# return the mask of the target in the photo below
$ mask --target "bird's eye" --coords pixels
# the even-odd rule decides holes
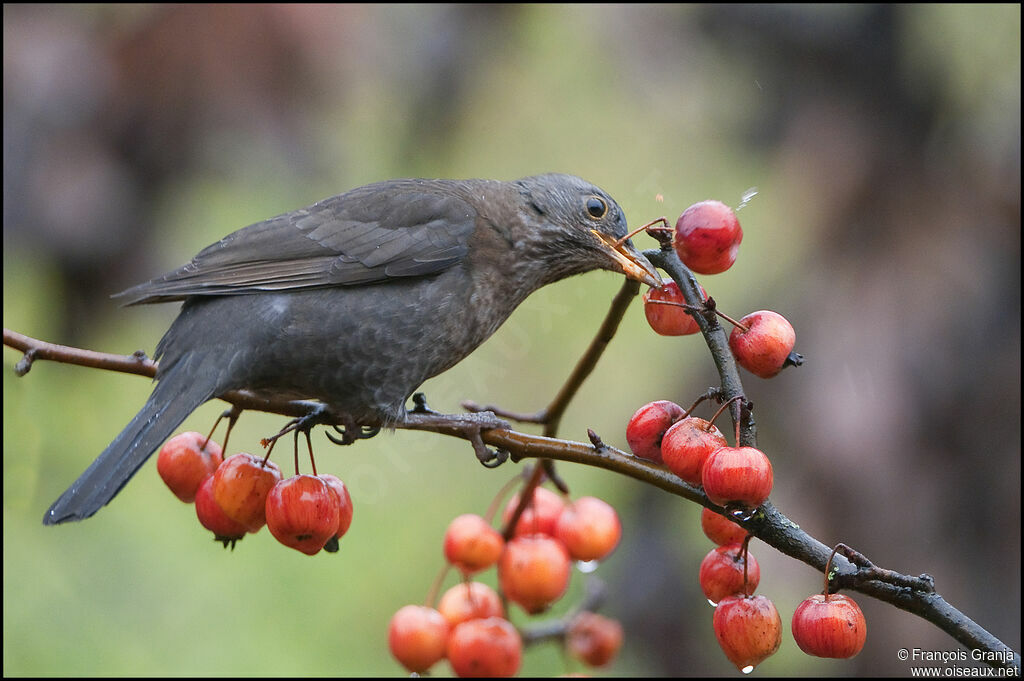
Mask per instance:
[[[589,216],[594,219],[599,219],[604,217],[607,212],[607,205],[604,200],[596,196],[592,196],[586,200],[586,209]]]

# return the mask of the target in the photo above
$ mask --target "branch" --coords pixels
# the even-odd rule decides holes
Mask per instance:
[[[513,462],[529,458],[558,460],[603,468],[654,486],[709,508],[743,526],[750,534],[783,553],[823,572],[832,549],[811,536],[768,501],[749,518],[739,519],[711,502],[700,488],[689,485],[664,468],[604,444],[596,433],[590,431],[590,444],[496,428],[474,433],[459,426],[412,418],[406,424],[394,424],[398,428],[435,432],[468,440],[478,434],[486,444],[508,451]],[[967,647],[1002,656],[988,664],[1020,672],[1020,655],[936,594],[929,576],[912,577],[876,567],[859,554],[848,552],[833,559],[835,575],[831,581],[838,587],[857,591],[893,605],[933,623]],[[25,353],[15,368],[25,367],[18,375],[26,373],[33,360],[47,360],[152,377],[156,374],[157,364],[140,353],[126,356],[102,353],[44,342],[4,328],[4,344]],[[744,392],[722,328],[698,315],[698,321],[721,371],[726,400]],[[236,391],[220,397],[234,406],[296,417],[308,414],[308,402],[260,399],[245,391]],[[694,278],[672,254],[656,251],[644,253],[677,280],[688,300],[700,302]],[[756,443],[756,430],[747,410],[740,430],[744,444]],[[327,412],[324,421],[342,424],[342,420]]]

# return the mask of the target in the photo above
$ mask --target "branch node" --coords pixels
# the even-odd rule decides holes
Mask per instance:
[[[36,348],[31,348],[25,352],[22,358],[15,364],[14,371],[17,377],[21,377],[27,374],[31,368],[37,352]]]

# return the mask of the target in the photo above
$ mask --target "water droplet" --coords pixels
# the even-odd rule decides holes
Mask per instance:
[[[749,665],[742,668],[741,671],[743,674],[747,674],[751,673],[754,669],[754,665]]]
[[[739,211],[747,205],[754,197],[758,195],[759,191],[756,186],[750,188],[744,192],[741,196],[741,200],[740,204],[736,207],[735,212]]]
[[[588,561],[577,561],[576,564],[577,569],[582,573],[587,574],[594,572],[598,567],[600,561],[594,560]]]
[[[753,518],[756,513],[757,509],[751,509],[740,507],[730,508],[727,512],[734,518],[742,522],[746,522]]]

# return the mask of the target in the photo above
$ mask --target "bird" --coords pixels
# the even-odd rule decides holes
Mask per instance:
[[[201,251],[186,265],[115,295],[127,306],[182,301],[181,310],[155,348],[158,368],[152,393],[137,415],[44,514],[45,526],[86,519],[110,502],[153,453],[197,407],[230,391],[246,390],[259,397],[307,401],[325,408],[342,420],[349,443],[358,428],[401,424],[409,418],[406,401],[425,380],[450,369],[493,334],[522,301],[541,286],[593,270],[608,270],[657,288],[662,284],[656,269],[629,241],[624,211],[608,193],[575,175],[550,173],[514,180],[393,179],[366,185],[235,231]]]

